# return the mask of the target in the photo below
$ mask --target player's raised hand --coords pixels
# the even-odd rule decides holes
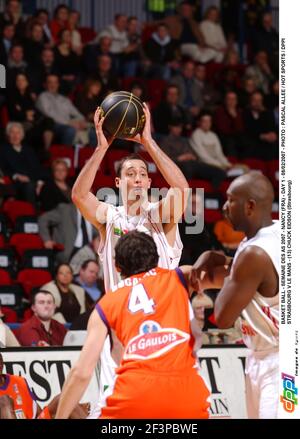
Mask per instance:
[[[96,146],[107,149],[111,144],[113,140],[113,138],[107,139],[104,134],[103,131],[103,123],[105,119],[105,117],[101,117],[101,112],[100,107],[98,107],[95,112],[94,117],[94,121],[95,129],[97,137],[98,145]]]
[[[138,134],[134,137],[130,138],[126,138],[126,140],[133,141],[141,144],[145,146],[148,142],[152,140],[151,127],[151,114],[148,106],[144,101],[143,106],[145,118],[145,123],[144,128],[141,134]]]

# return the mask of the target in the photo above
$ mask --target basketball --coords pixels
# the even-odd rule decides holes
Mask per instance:
[[[137,97],[131,93],[126,91],[118,91],[110,94],[104,99],[100,106],[100,115],[105,117],[103,125],[103,132],[108,137],[112,137],[121,138],[121,139],[134,137],[143,130],[145,122],[145,118],[142,101]]]

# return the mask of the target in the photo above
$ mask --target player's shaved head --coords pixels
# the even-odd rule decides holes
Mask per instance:
[[[251,171],[235,179],[230,186],[230,191],[234,192],[237,195],[243,197],[245,201],[250,199],[254,200],[259,208],[269,211],[272,209],[272,205],[274,198],[274,190],[272,185],[268,178],[263,175],[260,171]]]

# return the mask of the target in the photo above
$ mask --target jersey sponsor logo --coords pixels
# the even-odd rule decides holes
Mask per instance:
[[[138,359],[145,360],[159,357],[179,344],[186,342],[190,338],[189,334],[175,328],[162,328],[157,322],[150,320],[146,320],[140,327],[139,334],[130,340],[125,350],[124,359]]]
[[[247,321],[242,321],[241,324],[241,331],[243,335],[248,336],[254,336],[256,335],[256,331],[250,326],[245,322]]]

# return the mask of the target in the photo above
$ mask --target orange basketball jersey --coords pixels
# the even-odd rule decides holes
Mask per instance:
[[[35,397],[30,390],[28,386],[27,381],[23,377],[12,375],[6,374],[6,380],[3,386],[0,386],[0,396],[4,395],[8,395],[13,399],[14,403],[14,409],[17,419],[35,419],[37,411],[37,406],[36,402]]]
[[[118,375],[127,369],[140,369],[179,373],[192,369],[195,364],[195,359],[192,354],[193,339],[190,330],[189,307],[189,300],[184,278],[180,269],[169,270],[158,267],[147,272],[132,276],[120,282],[114,291],[107,293],[95,306],[108,329],[113,329],[125,348],[121,365],[117,371]]]

